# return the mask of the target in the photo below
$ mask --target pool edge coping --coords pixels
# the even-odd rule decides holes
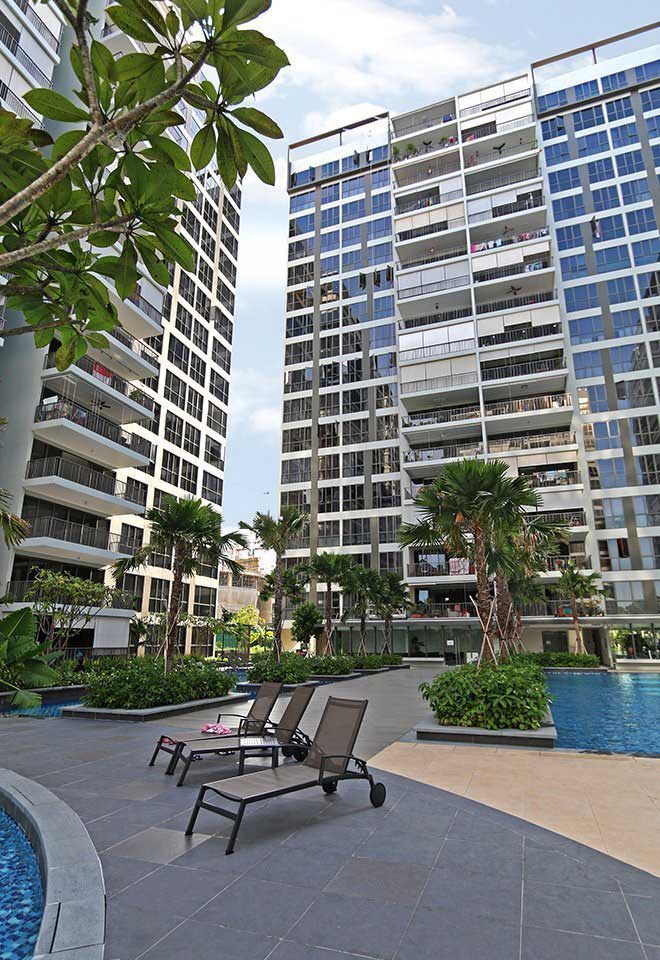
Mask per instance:
[[[0,768],[0,805],[25,831],[38,860],[43,883],[44,907],[34,953],[34,959],[72,955],[75,950],[76,960],[99,960],[103,955],[105,938],[106,891],[99,856],[83,822],[71,807],[41,784],[6,768]]]

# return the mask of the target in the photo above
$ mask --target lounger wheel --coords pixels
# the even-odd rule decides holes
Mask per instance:
[[[307,747],[298,747],[293,749],[293,758],[298,762],[302,762],[306,759],[308,752]]]
[[[285,758],[291,758],[294,754],[294,748],[290,746],[282,746],[282,753]]]
[[[386,789],[383,783],[375,783],[370,789],[370,801],[372,805],[377,808],[384,804],[386,797]]]
[[[325,794],[331,794],[337,791],[337,782],[335,781],[328,782],[322,783],[322,788]]]

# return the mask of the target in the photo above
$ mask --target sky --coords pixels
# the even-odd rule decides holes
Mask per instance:
[[[285,177],[287,144],[387,110],[396,114],[524,71],[531,62],[655,21],[658,0],[637,0],[629,5],[616,0],[555,0],[535,3],[518,0],[467,0],[455,7],[430,0],[273,0],[271,9],[251,25],[270,36],[285,50],[291,63],[271,86],[257,96],[255,105],[275,119],[284,131],[284,140],[271,142],[277,173],[276,187],[266,187],[248,174],[244,183],[240,240],[228,438],[227,442],[223,514],[227,527],[252,518],[256,510],[278,511],[279,452],[283,370],[288,208]]]

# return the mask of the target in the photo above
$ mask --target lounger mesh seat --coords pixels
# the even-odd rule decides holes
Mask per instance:
[[[235,753],[239,754],[239,775],[243,774],[246,757],[266,750],[271,750],[272,765],[277,766],[280,746],[284,748],[283,752],[285,756],[294,756],[300,760],[304,759],[311,741],[300,729],[300,723],[315,689],[309,685],[295,690],[288,703],[279,722],[274,725],[267,723],[262,733],[258,735],[209,737],[178,741],[166,773],[173,773],[179,761],[184,763],[177,785],[182,786],[192,763],[207,756],[227,756]]]
[[[232,717],[239,720],[237,727],[231,733],[223,736],[230,737],[240,735],[258,735],[263,732],[275,704],[281,692],[283,684],[278,682],[267,682],[260,685],[246,717],[234,714],[218,714],[217,723]],[[179,741],[167,735],[161,735],[150,760],[149,766],[153,766],[160,751],[172,756],[166,772],[172,774],[180,753],[179,743],[188,741]],[[208,738],[193,738],[208,740]]]
[[[386,792],[383,784],[374,782],[365,762],[353,756],[352,752],[368,702],[329,697],[315,735],[306,757],[300,765],[290,764],[236,778],[219,780],[204,784],[201,788],[186,830],[186,835],[192,835],[200,809],[205,809],[226,817],[235,822],[224,853],[232,854],[246,806],[251,803],[313,787],[321,787],[326,794],[335,792],[339,781],[346,779],[364,779],[370,784],[370,802],[377,808],[385,801]],[[208,792],[238,804],[237,812],[230,811],[206,799]]]

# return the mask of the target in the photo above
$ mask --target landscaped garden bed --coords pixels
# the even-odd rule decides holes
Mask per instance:
[[[512,655],[511,661],[516,664],[532,664],[545,669],[558,669],[599,671],[608,669],[602,666],[599,658],[596,654],[560,652],[525,652]]]
[[[266,681],[278,681],[285,683],[285,688],[311,681],[325,683],[357,678],[364,673],[378,673],[402,666],[400,656],[375,654],[356,656],[342,654],[306,657],[296,653],[287,652],[282,654],[279,663],[270,655],[259,654],[254,659],[253,664],[248,673],[247,684],[239,684],[237,689],[245,689],[248,684],[256,684]]]

